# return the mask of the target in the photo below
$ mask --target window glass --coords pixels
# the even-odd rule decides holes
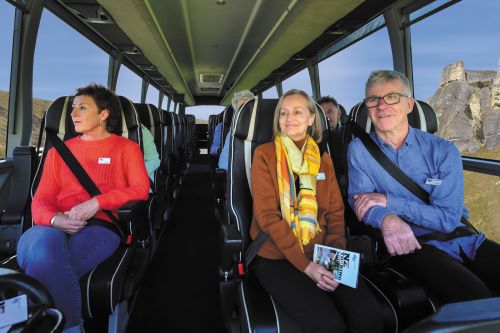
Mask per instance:
[[[116,89],[116,93],[126,97],[135,103],[140,103],[141,99],[142,84],[142,80],[140,77],[125,66],[122,65],[120,68],[117,83]],[[156,100],[155,105],[158,104]]]
[[[35,51],[33,81],[33,119],[32,144],[36,145],[40,130],[41,117],[53,100],[59,97],[74,94],[76,89],[92,82],[106,86],[107,82],[107,75],[109,58],[107,54],[54,15],[49,10],[44,10],[42,14]]]
[[[288,90],[295,89],[299,89],[304,91],[312,97],[312,91],[309,74],[307,67],[299,72],[292,76],[282,82],[283,92],[285,94]]]
[[[373,70],[382,69],[393,69],[392,54],[387,29],[385,27],[319,63],[320,88],[322,96],[329,95],[335,98],[346,110],[349,114],[351,108],[364,98],[364,86],[369,75]]]
[[[196,106],[186,107],[185,112],[187,114],[191,114],[195,115],[196,119],[196,123],[208,123],[208,118],[210,115],[214,115],[218,114],[223,111],[225,107],[224,106],[216,105],[200,105]],[[172,101],[171,108],[173,108],[173,103]]]
[[[439,121],[439,130],[436,134],[454,142],[462,155],[500,160],[500,97],[499,51],[500,27],[498,23],[499,2],[495,0],[476,1],[472,0],[463,0],[411,26],[414,74],[415,96],[419,99],[428,101],[437,113]],[[499,242],[500,216],[493,210],[500,205],[500,183],[497,177],[465,171],[465,201],[470,211],[472,223]]]
[[[158,89],[151,85],[149,85],[147,92],[146,98],[146,102],[155,106],[158,107],[159,97],[159,93]]]
[[[268,99],[272,99],[279,98],[276,87],[274,86],[270,87],[270,88],[263,92],[262,97]]]
[[[0,159],[3,159],[6,155],[7,118],[8,102],[10,79],[13,32],[13,28],[15,12],[15,8],[11,5],[4,1],[0,1],[0,6],[0,86]]]

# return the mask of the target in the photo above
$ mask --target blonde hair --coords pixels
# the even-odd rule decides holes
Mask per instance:
[[[313,124],[308,128],[307,133],[318,143],[322,141],[322,128],[321,123],[320,116],[317,110],[316,105],[313,99],[305,92],[301,90],[297,89],[291,89],[282,95],[278,101],[275,111],[273,121],[273,134],[275,137],[280,134],[281,130],[279,127],[279,116],[281,109],[282,103],[285,98],[292,95],[299,95],[305,98],[307,102],[307,107],[311,114],[315,114],[315,118]]]

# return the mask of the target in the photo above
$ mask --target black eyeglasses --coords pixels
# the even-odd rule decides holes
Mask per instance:
[[[401,97],[410,97],[406,95],[394,92],[396,93],[390,93],[386,95],[381,97],[377,96],[372,96],[368,97],[363,100],[367,108],[370,108],[378,106],[380,99],[383,99],[386,104],[389,105],[393,105],[399,103]]]

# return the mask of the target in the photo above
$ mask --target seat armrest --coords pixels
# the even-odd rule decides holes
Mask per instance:
[[[150,231],[147,210],[147,201],[135,200],[127,203],[123,206],[118,209],[118,214],[120,222],[124,223],[127,227],[128,231],[132,234],[133,238],[138,241],[142,244],[149,242],[150,235]]]
[[[232,224],[222,224],[220,229],[221,243],[221,271],[226,272],[230,272],[233,268],[239,261],[240,253],[242,250],[242,239],[241,234],[237,229],[236,225]]]

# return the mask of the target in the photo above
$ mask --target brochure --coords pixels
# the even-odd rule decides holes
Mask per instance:
[[[21,295],[16,297],[0,301],[0,332],[8,331],[12,325],[28,320],[27,303],[27,299],[26,295]]]
[[[357,286],[360,258],[360,254],[358,253],[326,246],[315,244],[313,262],[318,263],[333,273],[335,281],[354,288],[358,287]]]

